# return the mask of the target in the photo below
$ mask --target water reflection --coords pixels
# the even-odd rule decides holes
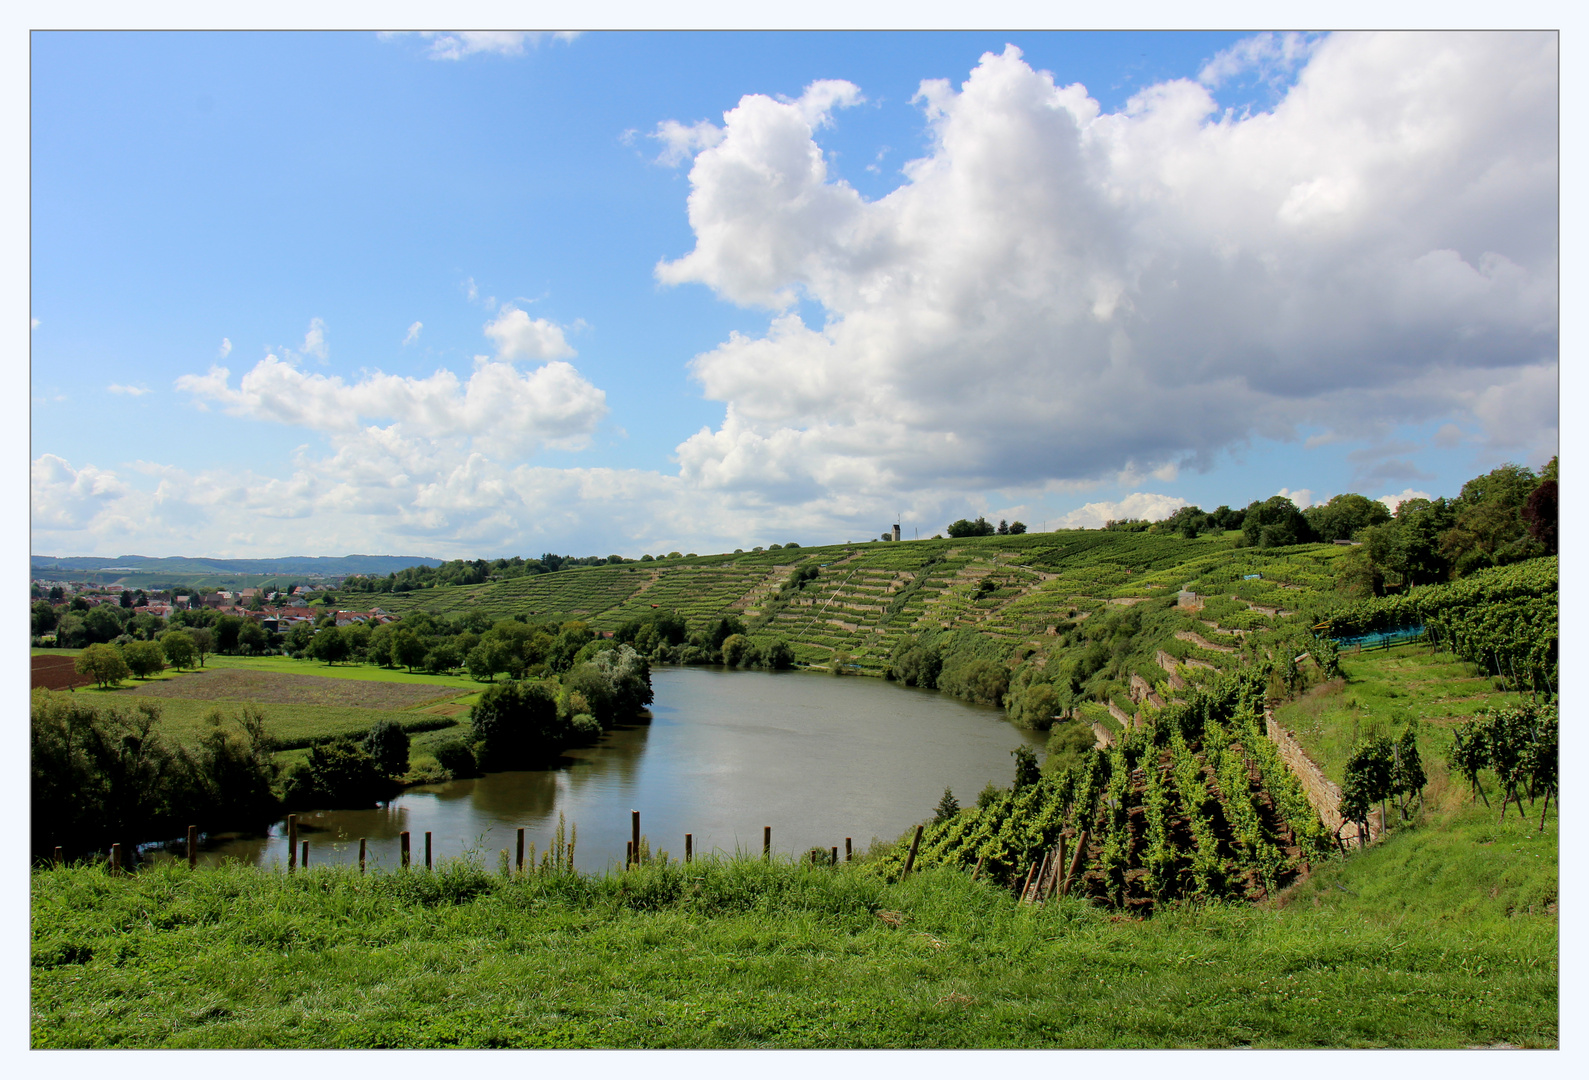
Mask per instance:
[[[692,832],[697,852],[760,851],[763,825],[773,826],[774,848],[781,852],[841,846],[849,836],[863,849],[875,835],[889,840],[930,813],[946,785],[965,803],[990,781],[1006,786],[1014,772],[1010,752],[1023,741],[1039,745],[1041,736],[1012,727],[999,711],[875,680],[804,673],[732,672],[692,668],[655,671],[652,719],[607,732],[598,744],[572,751],[549,767],[409,789],[387,806],[362,811],[329,811],[299,815],[300,838],[311,842],[311,864],[355,862],[359,837],[365,837],[375,865],[397,865],[398,833],[411,831],[415,861],[422,858],[424,832],[430,831],[436,856],[448,859],[472,851],[493,866],[499,850],[513,848],[518,827],[544,851],[561,811],[578,829],[577,865],[592,871],[621,861],[632,809],[639,810],[651,846],[682,854],[684,832]],[[264,837],[212,837],[204,858],[234,857],[271,866],[286,862],[285,826],[279,823]]]

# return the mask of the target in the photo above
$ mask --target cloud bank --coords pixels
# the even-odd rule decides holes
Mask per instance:
[[[747,94],[716,129],[659,128],[672,152],[695,151],[688,208],[695,249],[656,268],[663,284],[702,283],[730,302],[774,312],[765,335],[735,335],[690,364],[707,397],[726,403],[724,423],[691,437],[678,450],[684,478],[715,489],[758,488],[811,496],[1095,481],[1122,468],[1208,467],[1220,452],[1256,437],[1290,439],[1304,423],[1359,437],[1450,413],[1481,424],[1494,442],[1539,430],[1554,439],[1556,343],[1556,38],[1550,34],[1384,34],[1252,40],[1204,68],[1206,83],[1306,62],[1274,110],[1240,118],[1221,113],[1207,86],[1183,79],[1142,90],[1121,113],[1103,114],[1081,85],[1060,86],[1011,48],[985,56],[958,90],[942,79],[922,82],[918,96],[933,143],[888,196],[870,202],[830,173],[815,133],[854,93],[815,83],[798,102]],[[800,299],[821,307],[820,326],[791,310]]]

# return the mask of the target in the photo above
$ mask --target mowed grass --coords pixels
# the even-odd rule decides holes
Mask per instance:
[[[1399,736],[1410,720],[1418,720],[1420,757],[1431,780],[1442,785],[1447,777],[1446,757],[1451,744],[1450,728],[1482,709],[1503,707],[1528,699],[1526,694],[1497,692],[1489,677],[1477,666],[1422,643],[1360,653],[1343,653],[1340,660],[1344,678],[1324,682],[1275,710],[1276,720],[1291,730],[1305,750],[1337,785],[1343,781],[1345,763],[1360,740],[1382,735]]]
[[[513,880],[460,860],[433,873],[316,868],[293,875],[233,865],[194,873],[176,865],[113,880],[97,869],[36,870],[32,877],[32,1044],[36,1047],[1374,1047],[1555,1046],[1557,1041],[1557,919],[1520,902],[1533,886],[1482,854],[1468,867],[1477,899],[1456,911],[1439,889],[1410,908],[1395,901],[1430,855],[1426,836],[1409,831],[1319,877],[1283,907],[1182,907],[1141,923],[1069,900],[1035,910],[960,872],[933,871],[893,885],[853,867],[821,868],[755,860],[652,867],[608,876],[534,875]]]

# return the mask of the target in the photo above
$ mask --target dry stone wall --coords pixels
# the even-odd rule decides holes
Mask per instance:
[[[1310,803],[1328,830],[1348,842],[1363,842],[1357,824],[1344,822],[1340,814],[1341,790],[1306,753],[1289,730],[1276,722],[1271,709],[1265,708],[1266,733],[1277,748],[1281,758],[1298,781]],[[1384,832],[1378,809],[1370,813],[1368,841],[1376,839]]]

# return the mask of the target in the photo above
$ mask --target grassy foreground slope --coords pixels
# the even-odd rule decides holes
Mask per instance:
[[[369,874],[327,867],[291,875],[235,866],[218,870],[154,869],[117,881],[97,869],[36,870],[32,877],[32,1042],[35,1047],[370,1047],[374,1046],[795,1047],[1555,1046],[1558,1036],[1553,834],[1512,822],[1456,822],[1457,829],[1409,829],[1313,878],[1279,905],[1180,907],[1138,922],[1069,899],[1039,908],[1017,906],[1007,891],[944,869],[892,884],[856,865],[834,869],[755,861],[644,867],[599,878],[544,873],[511,880],[460,860],[435,872]],[[1499,854],[1449,863],[1450,845]]]

